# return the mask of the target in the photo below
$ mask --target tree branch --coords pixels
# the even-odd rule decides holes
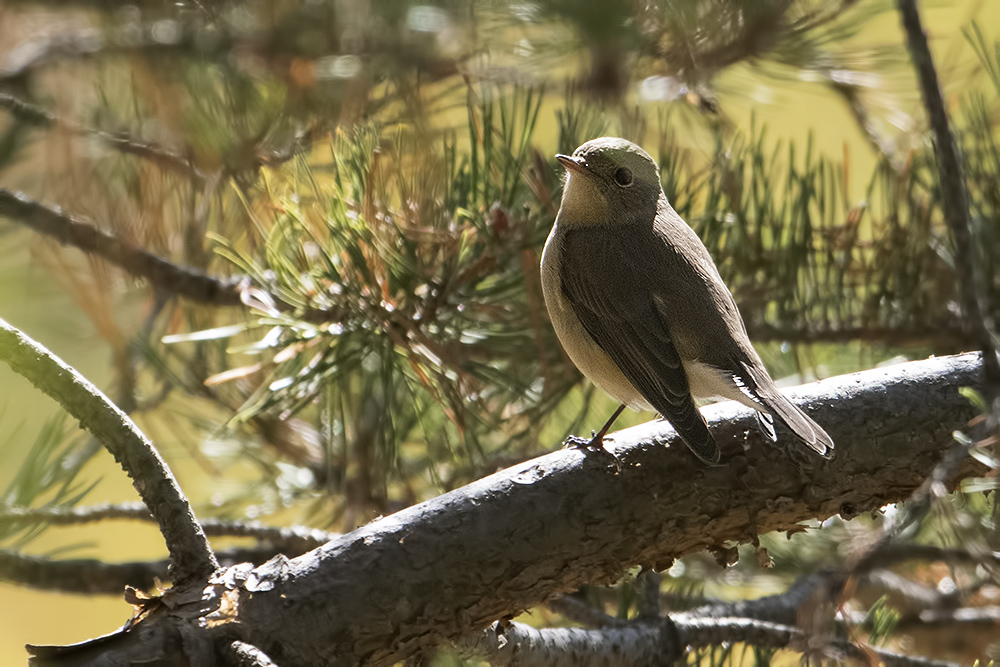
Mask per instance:
[[[210,276],[196,269],[174,264],[149,252],[130,245],[113,235],[98,228],[89,220],[67,214],[55,207],[49,207],[33,200],[23,194],[0,188],[0,215],[54,238],[62,244],[67,244],[86,252],[100,257],[134,276],[146,279],[158,289],[199,302],[222,306],[241,305],[242,286],[247,279],[237,276],[223,279]]]
[[[456,639],[473,628],[540,603],[554,594],[587,584],[616,581],[629,566],[669,567],[671,559],[732,540],[745,541],[764,531],[798,529],[799,521],[867,511],[907,498],[933,470],[952,431],[975,413],[958,392],[959,387],[978,384],[978,354],[912,363],[824,381],[799,390],[810,410],[839,444],[835,459],[801,468],[758,435],[748,410],[728,403],[705,409],[727,465],[706,468],[684,452],[669,425],[659,421],[614,434],[612,456],[564,450],[514,467],[433,500],[379,520],[288,563],[273,562],[254,575],[271,589],[243,599],[241,621],[259,630],[258,643],[266,652],[281,644],[289,665],[365,659],[376,664],[395,662],[440,639]],[[957,475],[961,477],[982,470],[978,464],[965,459]],[[294,601],[277,613],[272,593]],[[340,600],[336,610],[329,609],[328,600]]]
[[[577,628],[535,628],[521,623],[493,624],[475,640],[464,642],[463,649],[488,660],[491,665],[516,665],[520,667],[570,666],[579,667],[613,664],[670,664],[683,656],[686,647],[695,649],[737,642],[765,648],[790,648],[811,653],[807,634],[796,627],[746,618],[711,618],[680,614],[655,622],[641,621],[623,626],[593,630]],[[957,663],[952,663],[902,655],[871,647],[862,648],[844,640],[828,640],[819,653],[837,661],[849,658],[866,662],[874,654],[888,667],[957,667]]]
[[[949,563],[975,565],[981,563],[985,559],[993,565],[1000,566],[1000,552],[994,552],[986,554],[974,553],[966,549],[941,547],[933,545],[919,544],[905,544],[893,543],[881,546],[867,554],[864,559],[854,570],[854,574],[862,574],[875,568],[882,568],[887,567],[911,560],[921,560],[938,561]]]
[[[86,127],[58,117],[45,109],[19,99],[9,94],[0,93],[0,107],[22,121],[41,127],[56,126],[80,136],[91,137],[118,151],[146,159],[165,169],[193,179],[199,184],[204,183],[206,176],[187,158],[156,144],[138,139],[121,132],[109,132]]]
[[[323,664],[392,664],[443,642],[458,641],[490,623],[538,605],[558,593],[618,580],[628,567],[666,568],[678,557],[709,547],[751,540],[760,532],[802,530],[801,521],[869,511],[907,498],[935,468],[953,432],[976,413],[959,392],[960,387],[977,386],[981,377],[980,355],[970,354],[905,364],[827,380],[797,389],[796,398],[838,441],[837,455],[830,461],[809,459],[803,466],[758,433],[750,410],[728,402],[704,409],[726,464],[709,468],[692,457],[666,422],[654,422],[612,434],[608,453],[559,450],[376,521],[292,560],[280,556],[259,567],[237,565],[215,578],[187,617],[175,600],[171,612],[145,624],[142,639],[146,653],[167,651],[176,632],[200,632],[202,641],[232,641],[234,633],[289,666]],[[125,631],[115,640],[104,638],[103,660],[130,655],[140,635]],[[959,464],[955,479],[982,473],[982,466],[968,457]],[[720,620],[702,620],[706,632],[719,632]],[[779,444],[797,447],[789,432],[779,433]]]
[[[297,555],[319,546],[340,535],[301,526],[282,527],[265,525],[255,521],[236,521],[208,518],[199,521],[206,536],[250,537],[273,546],[277,552]],[[82,507],[0,507],[0,524],[24,520],[42,522],[55,526],[76,525],[107,520],[124,519],[154,521],[153,517],[143,503],[125,503],[121,504],[105,504]]]
[[[103,443],[129,476],[141,499],[156,519],[171,557],[174,582],[203,579],[218,568],[218,564],[189,504],[169,469],[153,445],[138,429],[127,415],[120,410],[93,384],[46,349],[0,319],[0,357],[44,393],[57,400],[68,413],[80,421],[81,426]]]
[[[94,558],[79,558],[53,559],[0,548],[0,580],[40,590],[46,590],[74,594],[85,594],[120,595],[128,586],[142,590],[151,590],[171,577],[168,559],[144,561],[108,562]],[[263,547],[237,548],[219,551],[215,554],[217,559],[224,567],[242,563],[261,564],[281,552],[272,545]]]
[[[941,89],[915,0],[897,0],[907,40],[934,138],[944,216],[955,240],[956,250],[955,267],[959,277],[966,324],[975,334],[984,356],[983,368],[988,392],[995,395],[1000,389],[1000,362],[996,348],[996,332],[979,266],[979,259],[971,238],[968,200],[956,142],[950,129]],[[990,401],[1000,397],[991,395]]]

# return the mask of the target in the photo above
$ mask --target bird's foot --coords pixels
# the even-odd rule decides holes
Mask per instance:
[[[581,451],[589,458],[593,460],[597,460],[604,464],[605,468],[615,474],[620,474],[622,467],[622,463],[615,454],[604,447],[604,435],[592,433],[592,437],[589,439],[572,435],[566,438],[563,443],[563,448],[575,448]]]
[[[592,430],[592,436],[590,439],[572,435],[568,436],[563,442],[563,448],[566,449],[573,447],[578,449],[592,451],[607,451],[604,447],[603,440],[604,442],[603,434],[598,434]]]

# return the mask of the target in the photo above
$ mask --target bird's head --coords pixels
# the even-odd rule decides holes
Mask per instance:
[[[632,222],[651,221],[655,215],[661,192],[658,166],[648,153],[634,143],[616,137],[602,137],[584,143],[570,156],[560,154],[555,157],[568,169],[559,219],[574,224],[614,224]]]

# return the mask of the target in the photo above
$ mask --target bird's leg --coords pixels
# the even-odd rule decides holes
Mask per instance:
[[[626,407],[624,404],[621,404],[606,422],[599,432],[595,433],[592,432],[592,438],[588,439],[572,435],[567,438],[562,445],[565,447],[574,446],[581,449],[596,450],[603,450],[603,440],[612,425]]]

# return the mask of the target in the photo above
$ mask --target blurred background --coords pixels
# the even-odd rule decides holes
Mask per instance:
[[[708,245],[773,376],[785,386],[901,360],[974,349],[959,325],[953,251],[942,217],[926,120],[894,4],[877,0],[724,0],[476,2],[321,0],[274,2],[10,2],[0,5],[0,293],[0,316],[41,342],[101,387],[156,442],[201,516],[344,531],[558,446],[566,435],[598,428],[614,405],[582,379],[561,351],[548,323],[536,274],[542,245],[558,208],[562,173],[552,156],[607,133],[635,140],[660,161],[666,195]],[[942,0],[920,6],[966,165],[976,242],[994,290],[1000,211],[998,3]],[[84,437],[50,400],[4,366],[0,372],[0,506],[60,507],[136,501],[130,482],[100,446]],[[837,563],[884,518],[825,521],[824,530],[763,540],[773,562],[763,563],[751,549],[729,570],[705,555],[686,558],[670,569],[663,586],[682,600],[747,598],[781,591],[803,574]],[[19,664],[25,643],[70,643],[108,632],[131,615],[120,594],[74,594],[0,582],[0,664]],[[167,555],[154,524],[136,520],[59,525],[8,516],[0,521],[0,548],[29,557],[146,561]],[[996,657],[996,625],[920,626],[889,596],[861,597],[853,608],[879,621],[866,637],[894,648],[963,661]],[[996,540],[990,479],[941,501],[914,537],[945,544]],[[1000,589],[981,573],[922,562],[902,572],[909,580],[972,605],[1000,605]],[[606,598],[611,613],[630,614],[628,588]],[[723,659],[748,663],[799,659],[730,652]],[[86,250],[74,220],[107,233]],[[192,272],[150,270],[155,257]],[[619,427],[652,419],[652,414],[626,414]],[[220,538],[214,546],[240,546],[240,538]]]

